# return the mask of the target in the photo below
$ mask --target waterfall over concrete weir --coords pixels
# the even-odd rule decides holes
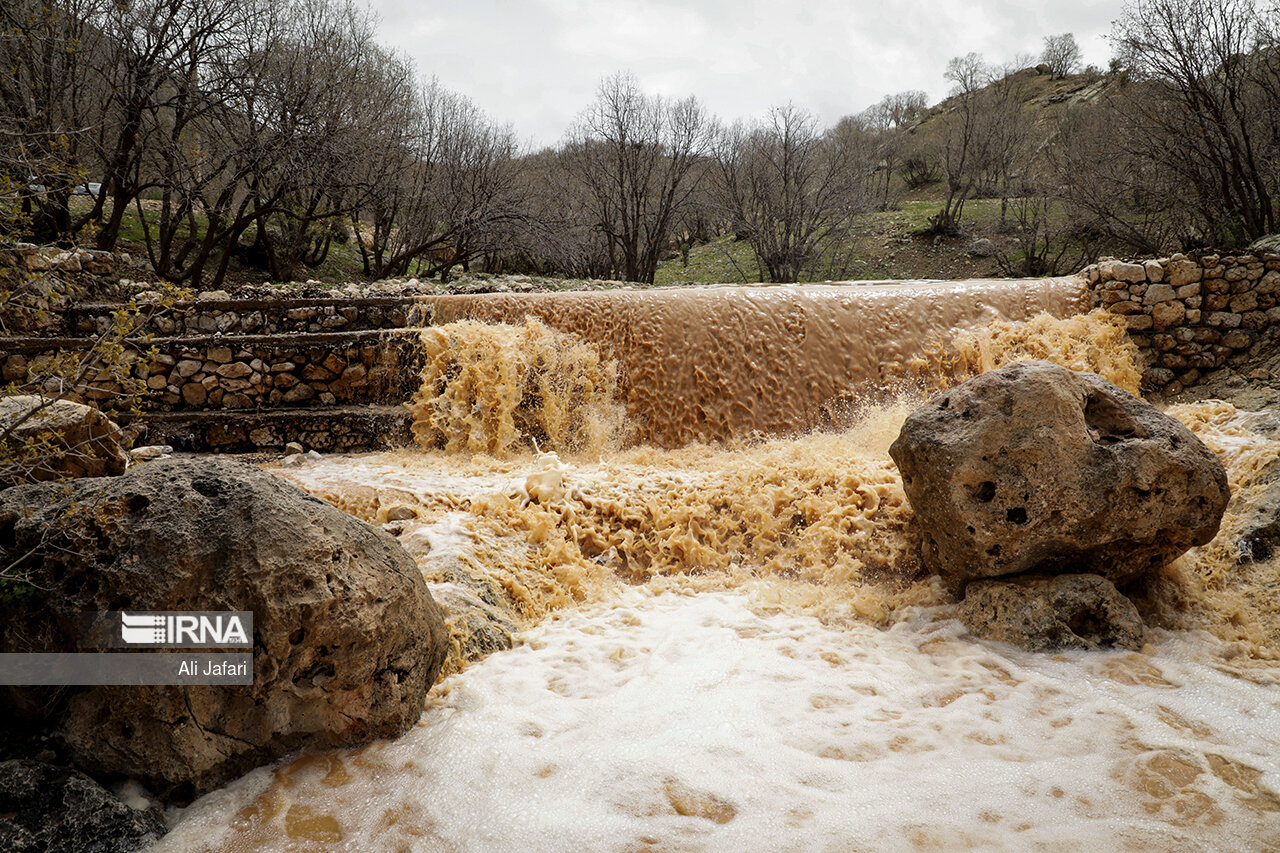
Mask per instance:
[[[759,432],[769,434],[798,433],[840,422],[840,401],[874,389],[907,373],[908,362],[956,331],[983,325],[994,319],[1025,320],[1044,311],[1059,318],[1089,310],[1085,281],[1078,276],[1029,280],[986,280],[953,282],[855,283],[634,289],[521,294],[498,293],[436,297],[428,301],[435,324],[466,320],[513,323],[530,316],[598,345],[603,356],[619,361],[622,398],[641,442],[668,447]]]

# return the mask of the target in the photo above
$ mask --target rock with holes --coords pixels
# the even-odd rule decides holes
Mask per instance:
[[[15,687],[0,699],[7,712],[0,726],[27,723],[51,737],[63,757],[89,773],[136,777],[170,800],[182,800],[214,788],[246,770],[304,746],[335,747],[401,734],[419,719],[426,693],[439,671],[449,644],[442,616],[412,558],[391,536],[314,498],[261,468],[218,458],[160,460],[136,466],[123,476],[21,486],[0,493],[0,565],[29,552],[17,565],[33,582],[18,595],[0,596],[0,651],[67,651],[77,647],[77,614],[98,611],[253,611],[253,686],[77,687],[50,693]]]
[[[992,370],[933,397],[909,417],[889,451],[902,473],[905,491],[920,526],[924,564],[956,591],[972,580],[1033,572],[1045,574],[1090,573],[1122,586],[1169,562],[1190,547],[1209,542],[1216,533],[1229,496],[1226,472],[1212,452],[1178,421],[1091,373],[1073,371],[1046,361],[1027,361]]]
[[[1144,626],[1135,606],[1105,578],[1091,574],[1025,575],[970,583],[957,615],[974,635],[1013,644],[1032,651],[1111,648],[1140,649],[1144,638]]]

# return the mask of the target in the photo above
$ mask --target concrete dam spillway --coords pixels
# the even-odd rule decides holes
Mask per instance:
[[[1043,312],[1060,318],[1089,310],[1086,283],[1076,276],[1041,279],[654,288],[550,293],[441,296],[429,300],[432,321],[437,324],[474,320],[490,323],[517,323],[530,316],[597,346],[602,357],[619,362],[620,395],[635,429],[635,441],[670,448],[696,440],[713,440],[753,434],[787,435],[840,423],[839,404],[909,375],[909,361],[942,344],[951,333],[1001,319],[1020,322]]]

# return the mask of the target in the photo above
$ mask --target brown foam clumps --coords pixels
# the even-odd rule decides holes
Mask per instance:
[[[646,584],[653,589],[721,589],[752,585],[760,606],[805,610],[829,622],[855,618],[884,626],[908,605],[946,602],[946,596],[920,574],[908,505],[887,449],[912,403],[869,407],[853,427],[792,438],[689,445],[671,450],[641,444],[600,459],[601,442],[559,438],[573,432],[550,430],[517,410],[533,398],[562,413],[556,424],[587,423],[582,408],[608,411],[603,382],[538,378],[535,393],[520,390],[529,380],[495,362],[521,358],[545,374],[609,376],[609,365],[595,345],[531,320],[519,327],[460,322],[436,330],[428,384],[449,406],[439,406],[424,392],[414,401],[419,410],[464,411],[446,444],[464,448],[471,439],[506,456],[411,452],[391,455],[378,464],[405,472],[439,475],[430,487],[398,488],[377,474],[318,490],[336,504],[376,524],[386,521],[389,506],[412,504],[420,523],[431,524],[451,513],[463,516],[473,541],[465,558],[467,571],[497,586],[529,625],[554,610],[596,597],[620,582]],[[1171,409],[1224,460],[1234,496],[1218,538],[1171,566],[1159,582],[1137,592],[1145,618],[1168,627],[1207,627],[1254,657],[1280,653],[1280,611],[1267,564],[1240,564],[1236,548],[1245,510],[1261,495],[1267,468],[1280,453],[1280,443],[1255,435],[1234,408],[1217,402]],[[1042,314],[1024,323],[994,322],[984,329],[961,331],[952,350],[932,355],[935,381],[1025,358],[1047,358],[1077,369],[1091,369],[1123,387],[1136,388],[1135,350],[1112,320],[1098,313],[1058,319]],[[568,447],[591,448],[576,454],[528,454],[528,429]]]
[[[343,511],[372,524],[385,524],[392,507],[411,507],[417,518],[402,527],[401,543],[414,556],[428,583],[459,584],[480,589],[483,598],[504,610],[510,609],[527,627],[550,612],[579,603],[602,592],[609,582],[599,565],[586,561],[568,561],[556,564],[549,557],[537,555],[538,544],[529,540],[527,527],[512,529],[509,517],[486,513],[491,502],[528,500],[526,491],[520,486],[494,491],[494,480],[519,471],[513,482],[525,481],[539,467],[526,455],[498,459],[484,455],[469,459],[436,451],[409,450],[367,455],[341,471],[341,483],[318,477],[311,470],[282,470],[277,473]],[[441,561],[426,537],[414,534],[427,527],[447,522],[450,517],[466,544]],[[393,471],[403,473],[431,472],[436,481],[417,489],[380,486],[375,481]],[[473,477],[487,481],[478,494],[474,488],[454,489],[440,483],[465,484]],[[455,654],[445,664],[446,671],[460,670],[465,662]]]
[[[488,324],[467,321],[426,328],[420,337],[426,358],[420,389],[407,405],[414,412],[413,433],[423,447],[442,447],[451,452],[468,451],[501,455],[534,442],[547,449],[600,453],[620,438],[623,411],[616,401],[617,365],[602,359],[597,349],[529,317],[522,325]]]
[[[869,455],[858,431],[774,441],[748,447],[717,448],[698,445],[676,451],[631,450],[590,471],[569,470],[558,493],[541,500],[518,495],[492,495],[473,502],[470,510],[487,525],[521,533],[532,548],[523,556],[537,573],[554,574],[575,566],[582,574],[600,572],[628,583],[645,583],[656,590],[677,587],[692,590],[736,587],[767,580],[764,603],[800,602],[830,619],[850,617],[885,625],[903,604],[935,602],[939,593],[919,576],[909,512],[896,470],[883,451]],[[785,580],[785,594],[773,585]]]
[[[924,375],[938,386],[949,385],[1016,361],[1034,359],[1048,360],[1074,370],[1094,372],[1113,384],[1137,396],[1142,372],[1138,367],[1138,349],[1126,333],[1124,318],[1098,309],[1090,313],[1061,318],[1043,312],[1024,322],[994,321],[985,327],[958,331],[945,345],[935,345],[909,365],[914,373]]]
[[[1167,413],[1181,421],[1216,454],[1227,471],[1231,496],[1218,533],[1209,544],[1193,549],[1167,568],[1161,581],[1148,590],[1144,616],[1173,628],[1206,628],[1231,644],[1226,651],[1274,661],[1280,657],[1280,556],[1254,562],[1241,553],[1240,543],[1249,512],[1274,482],[1275,467],[1280,455],[1280,442],[1249,429],[1253,417],[1220,400],[1170,406]]]
[[[1086,290],[1083,279],[1073,277],[1036,280],[726,287],[441,296],[430,301],[433,321],[442,324],[467,319],[516,324],[529,315],[597,346],[602,356],[619,362],[622,399],[640,442],[666,447],[759,434],[785,435],[848,423],[836,401],[872,392],[905,372],[907,363],[925,351],[939,331],[982,327],[994,319],[1024,320],[1043,312],[1065,317],[1085,310]]]
[[[413,506],[417,524],[430,525],[462,513],[469,539],[463,570],[495,584],[530,625],[551,611],[596,597],[623,584],[646,583],[651,589],[696,591],[756,585],[757,603],[765,609],[802,609],[833,621],[856,619],[884,625],[905,605],[939,603],[943,593],[920,575],[909,507],[887,450],[909,408],[901,405],[873,410],[857,427],[842,432],[727,446],[693,445],[673,451],[637,446],[599,462],[581,458],[564,461],[553,454],[466,458],[434,451],[402,451],[353,459],[339,482],[322,482],[304,469],[281,472],[319,496],[375,524],[385,520],[389,506]],[[420,471],[433,485],[408,489],[377,483],[394,473],[410,480]]]

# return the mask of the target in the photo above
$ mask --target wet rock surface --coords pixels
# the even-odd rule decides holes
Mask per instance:
[[[127,464],[123,433],[109,418],[93,407],[65,400],[50,401],[36,396],[21,395],[0,398],[0,433],[6,444],[0,466],[0,489],[21,483],[80,477],[97,477],[123,474]]]
[[[1140,649],[1144,639],[1144,626],[1134,605],[1104,578],[1090,573],[1052,576],[1027,575],[1004,579],[979,581],[970,584],[957,615],[972,633],[983,638],[1007,642],[1032,651],[1109,648]]]
[[[33,688],[11,688],[5,699],[16,715],[50,730],[75,765],[91,773],[136,777],[167,798],[181,800],[212,789],[246,770],[304,746],[337,747],[400,734],[418,721],[426,692],[439,673],[449,643],[443,619],[411,557],[392,537],[310,496],[260,468],[217,458],[146,462],[121,477],[19,487],[0,493],[0,551],[35,555],[20,565],[32,577],[34,600],[19,607],[0,600],[3,650],[58,651],[74,649],[73,618],[83,611],[251,610],[254,614],[253,685],[241,687],[177,686],[68,688],[52,697]]]
[[[14,760],[0,763],[0,849],[10,853],[128,853],[148,847],[164,835],[166,827],[162,813],[156,808],[134,810],[83,773],[34,761]]]
[[[908,418],[890,450],[921,531],[923,562],[956,592],[971,581],[1020,574],[1097,574],[1121,586],[1163,566],[1191,547],[1209,542],[1216,533],[1229,496],[1226,473],[1214,454],[1181,423],[1091,373],[1076,372],[1049,362],[1028,360],[990,371],[933,397]]]
[[[1258,347],[1260,351],[1249,363],[1238,368],[1224,368],[1208,374],[1195,385],[1170,398],[1168,402],[1185,403],[1212,400],[1223,400],[1231,403],[1242,411],[1261,412],[1280,410],[1280,347]],[[1260,425],[1266,434],[1273,435],[1280,433],[1276,423]]]
[[[1273,558],[1280,549],[1280,459],[1268,466],[1264,475],[1265,488],[1245,511],[1239,531],[1237,545],[1240,562],[1264,562]]]

